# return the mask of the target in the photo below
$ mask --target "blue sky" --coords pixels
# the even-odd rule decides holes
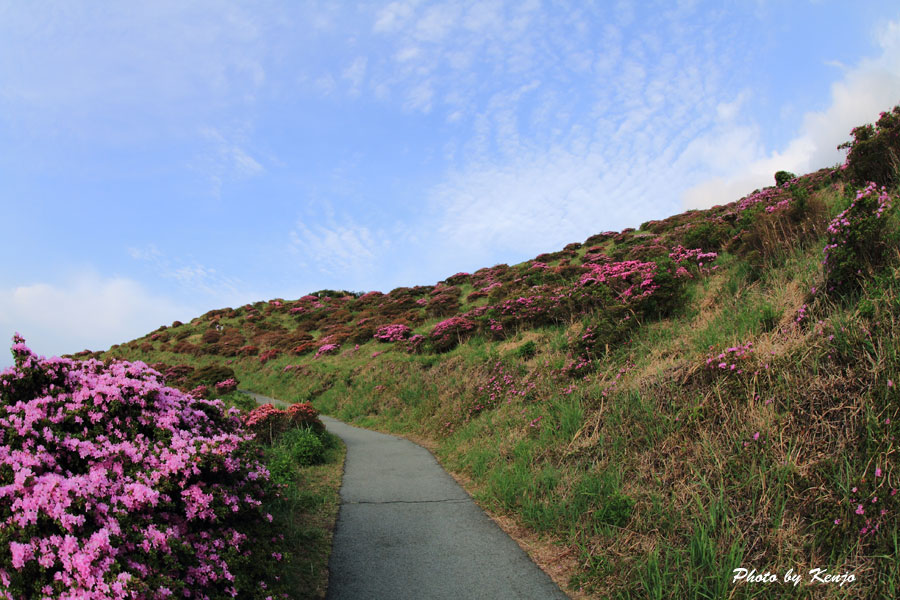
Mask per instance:
[[[294,298],[318,289],[387,290],[400,285],[431,284],[458,271],[524,260],[592,235],[731,200],[770,183],[776,169],[804,172],[843,161],[835,146],[849,137],[849,129],[900,102],[900,11],[894,2],[575,2],[528,0],[352,2],[0,2],[0,201],[4,266],[0,273],[0,333],[5,340],[19,330],[38,352],[46,355],[109,347],[177,319],[185,320],[211,309],[275,297]]]

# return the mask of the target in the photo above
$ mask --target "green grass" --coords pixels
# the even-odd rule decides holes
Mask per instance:
[[[306,435],[295,436],[294,441],[289,434],[266,451],[266,463],[273,472],[273,479],[285,485],[281,498],[270,501],[265,507],[284,528],[283,532],[294,551],[284,558],[283,578],[288,581],[293,600],[321,599],[325,597],[328,581],[328,561],[331,553],[333,533],[340,502],[339,492],[346,449],[336,436],[326,433],[321,436],[319,457],[310,464],[303,459],[307,452],[298,453],[296,439],[305,439]]]

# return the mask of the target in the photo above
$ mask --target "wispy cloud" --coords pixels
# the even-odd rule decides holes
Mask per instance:
[[[161,278],[176,282],[181,289],[193,295],[202,294],[207,302],[211,301],[222,305],[246,302],[248,297],[252,296],[247,284],[240,279],[220,272],[216,269],[197,262],[174,258],[161,251],[152,243],[141,248],[128,248],[129,255],[134,259],[150,266],[154,273]]]
[[[406,95],[406,108],[440,111],[463,132],[445,146],[455,166],[428,194],[434,253],[488,261],[498,255],[526,257],[603,230],[638,225],[643,219],[664,217],[678,210],[681,191],[693,185],[715,155],[713,148],[692,144],[734,117],[744,98],[735,95],[730,66],[737,64],[741,49],[727,35],[733,27],[688,5],[649,16],[635,36],[627,6],[612,9],[569,7],[562,11],[546,11],[539,3],[458,3],[450,34],[419,35],[430,28],[423,7],[403,5],[402,17],[387,17],[400,54],[393,54],[402,75],[392,83]],[[467,79],[473,68],[492,75],[478,82]],[[423,85],[431,92],[427,102],[417,101]]]
[[[783,148],[772,150],[763,147],[758,126],[730,119],[711,135],[699,138],[694,144],[695,149],[702,148],[703,160],[717,175],[686,190],[683,197],[683,208],[703,208],[732,201],[758,188],[774,184],[774,172],[781,170],[803,173],[842,162],[844,155],[836,146],[850,139],[850,130],[860,124],[874,121],[879,113],[900,102],[900,21],[883,24],[876,37],[881,52],[878,56],[864,59],[852,67],[835,64],[843,73],[831,86],[830,103],[824,110],[807,112],[797,134]]]
[[[193,159],[190,164],[192,168],[201,173],[209,180],[212,194],[218,197],[224,184],[229,181],[237,181],[249,178],[263,173],[266,169],[251,155],[245,145],[250,141],[245,131],[239,130],[226,136],[222,131],[213,127],[204,127],[200,132],[207,145],[207,150]]]
[[[336,277],[355,278],[380,266],[380,260],[391,244],[385,233],[356,223],[353,219],[346,216],[338,221],[331,219],[317,223],[298,220],[293,230],[289,232],[291,249],[295,257],[307,268]]]

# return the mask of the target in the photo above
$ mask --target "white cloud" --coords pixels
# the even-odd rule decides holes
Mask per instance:
[[[614,169],[608,166],[617,163],[600,153],[577,153],[570,149],[557,148],[547,153],[532,153],[522,160],[502,165],[486,165],[461,171],[431,191],[429,198],[435,219],[439,224],[427,243],[439,261],[441,256],[466,259],[467,264],[487,263],[499,255],[528,258],[542,252],[561,248],[566,242],[581,241],[599,231],[638,225],[649,211],[664,211],[656,217],[668,215],[664,202],[653,192],[677,181],[677,168],[663,156],[654,157],[644,155],[632,165]]]
[[[882,53],[878,57],[865,59],[853,68],[845,68],[842,77],[831,85],[830,104],[825,110],[805,113],[798,133],[783,149],[767,151],[760,145],[758,129],[744,124],[732,123],[696,141],[693,150],[705,155],[709,170],[717,175],[693,186],[683,194],[683,208],[704,208],[733,201],[758,188],[772,185],[774,173],[779,170],[787,170],[800,174],[843,162],[844,154],[836,149],[839,144],[850,139],[850,131],[855,126],[875,121],[881,111],[889,109],[900,102],[900,22],[889,22],[876,35]],[[734,116],[730,106],[726,105],[720,109],[720,115]]]
[[[105,278],[93,273],[82,273],[61,284],[41,283],[22,285],[0,290],[0,332],[7,341],[16,330],[23,335],[31,348],[37,353],[48,356],[75,352],[85,349],[99,350],[135,338],[176,319],[188,319],[198,314],[197,308],[181,305],[166,297],[154,295],[134,280],[120,277]],[[0,353],[0,366],[11,365],[11,357],[6,353]]]

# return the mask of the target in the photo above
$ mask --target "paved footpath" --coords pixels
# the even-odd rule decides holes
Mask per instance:
[[[442,468],[429,451],[407,440],[350,426],[331,418],[322,416],[327,429],[342,438],[347,448],[340,507],[329,565],[330,577],[327,599],[332,600],[563,600],[567,598],[550,578],[534,564],[524,551],[481,510],[468,495]],[[268,402],[284,407],[287,403],[251,393],[260,404]]]
[[[504,600],[524,599],[545,600],[566,598],[553,581],[531,561],[527,554],[478,507],[461,487],[448,475],[427,450],[407,440],[350,426],[323,416],[327,429],[342,438],[347,447],[340,508],[329,567],[330,575],[328,598],[332,600],[477,599]]]

